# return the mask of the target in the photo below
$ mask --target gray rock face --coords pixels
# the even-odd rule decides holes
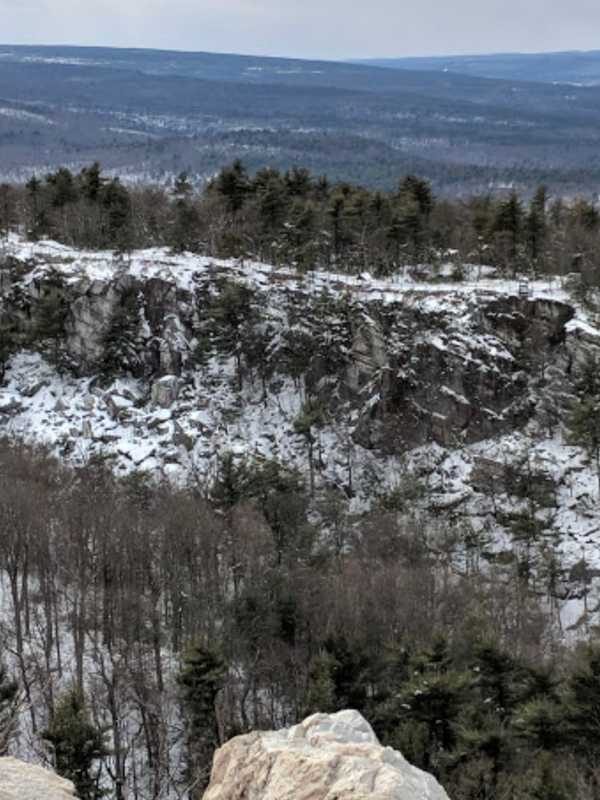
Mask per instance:
[[[0,758],[0,800],[71,800],[76,797],[75,791],[72,783],[57,776],[50,771],[37,766],[27,764],[12,758]]]
[[[570,328],[575,309],[567,302],[539,297],[524,299],[506,292],[449,292],[406,291],[383,301],[367,291],[326,301],[296,286],[261,283],[253,286],[271,338],[264,348],[269,379],[301,378],[313,396],[322,400],[330,417],[352,415],[352,441],[364,448],[395,456],[432,441],[446,447],[469,444],[507,433],[536,414],[532,388],[541,365],[552,365],[554,385],[568,394],[572,372],[583,365],[589,352],[600,352],[600,337],[583,326]],[[168,410],[176,404],[181,387],[194,381],[196,346],[209,306],[201,299],[215,290],[216,272],[184,263],[179,267],[194,271],[190,280],[179,281],[176,266],[161,272],[161,266],[142,260],[137,271],[109,265],[69,273],[62,289],[57,290],[46,264],[23,264],[25,279],[6,292],[3,311],[24,334],[36,329],[44,296],[60,291],[66,312],[64,347],[67,359],[79,377],[97,374],[108,332],[113,328],[126,296],[135,296],[138,313],[124,346],[131,373],[143,382],[154,406]],[[128,411],[120,397],[114,396],[107,402],[114,421],[127,421]],[[14,399],[8,399],[0,412],[8,416],[20,412]],[[300,332],[295,353],[285,338],[292,327]],[[218,279],[244,280],[243,276],[228,270]],[[261,364],[243,367],[255,380]],[[566,408],[569,399],[557,393],[557,402]],[[224,361],[232,354],[215,353]]]
[[[317,713],[296,726],[282,731],[254,733],[234,738],[216,752],[210,785],[202,800],[449,800],[444,790],[433,777],[409,764],[399,752],[381,746],[368,723],[358,712],[349,710],[330,715]]]
[[[453,313],[452,302],[442,309],[399,304],[376,315],[371,312],[368,325],[359,326],[354,336],[352,358],[347,370],[346,385],[350,397],[368,392],[373,400],[363,408],[354,439],[366,448],[380,450],[388,454],[400,453],[433,441],[444,446],[475,442],[507,432],[529,419],[534,410],[529,393],[531,379],[542,362],[558,363],[565,371],[570,359],[566,345],[566,325],[573,315],[573,309],[565,303],[546,300],[524,301],[514,297],[482,298]]]
[[[178,396],[179,388],[179,381],[176,375],[168,375],[155,382],[152,386],[152,399],[153,403],[163,408],[168,408],[173,405]]]

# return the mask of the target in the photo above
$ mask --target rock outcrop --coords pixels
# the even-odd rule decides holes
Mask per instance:
[[[10,758],[0,758],[0,800],[73,800],[76,796],[72,783],[57,776],[51,771]]]
[[[203,800],[448,800],[447,794],[433,777],[409,764],[398,751],[381,746],[369,724],[357,711],[347,710],[330,715],[317,713],[294,727],[276,732],[257,732],[235,738],[219,749],[215,755],[210,785]]]
[[[128,375],[139,382],[142,392],[136,410],[175,409],[180,397],[190,411],[204,400],[211,406],[223,387],[232,413],[238,400],[246,407],[254,383],[264,386],[257,403],[279,409],[288,399],[274,397],[279,386],[300,380],[313,400],[321,401],[330,419],[353,422],[344,439],[378,455],[399,456],[432,442],[444,447],[474,443],[505,434],[528,422],[536,413],[535,383],[550,363],[557,373],[557,385],[570,388],[572,368],[585,362],[589,349],[600,349],[599,332],[575,318],[576,310],[563,291],[554,298],[545,296],[541,284],[537,294],[524,300],[502,282],[483,290],[475,283],[440,287],[382,282],[369,286],[346,280],[332,294],[328,276],[314,275],[310,286],[300,276],[277,274],[256,265],[242,269],[234,262],[216,262],[200,257],[173,256],[162,250],[137,252],[127,266],[101,253],[84,253],[50,243],[31,246],[15,240],[13,257],[0,264],[0,313],[8,330],[83,381],[96,380],[107,361],[115,363],[108,377]],[[254,311],[243,326],[215,303],[225,284],[233,281],[251,289]],[[106,403],[112,420],[143,429],[135,409],[112,388]],[[0,418],[20,416],[21,397],[0,398]],[[244,372],[246,396],[235,398],[228,388],[237,387]],[[198,440],[193,423],[178,421],[186,436]],[[237,324],[215,340],[210,331],[233,321]],[[555,399],[559,412],[569,405],[560,394]],[[217,426],[230,425],[228,420],[216,420]],[[200,450],[215,449],[202,442]],[[52,331],[58,318],[61,331]],[[239,365],[234,371],[234,351]]]

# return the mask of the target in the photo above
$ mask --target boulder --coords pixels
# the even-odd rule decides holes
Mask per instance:
[[[76,797],[75,791],[72,783],[57,776],[52,772],[37,766],[24,763],[13,758],[0,758],[0,800],[53,800],[71,800]]]
[[[21,401],[13,395],[2,395],[0,398],[0,413],[10,415],[17,414],[22,411],[23,405]]]
[[[152,386],[152,400],[154,404],[164,408],[169,408],[176,401],[179,391],[179,381],[176,375],[167,375],[155,382]]]
[[[276,732],[257,732],[234,738],[215,753],[210,785],[203,800],[449,800],[444,790],[433,777],[409,764],[398,751],[381,746],[368,722],[356,711],[349,710],[331,714],[315,714],[294,727]]]
[[[115,420],[122,420],[127,418],[131,411],[133,404],[131,400],[116,393],[106,395],[106,403],[110,416]]]

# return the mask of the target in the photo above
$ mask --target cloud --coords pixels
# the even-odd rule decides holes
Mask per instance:
[[[583,49],[596,47],[596,32],[600,24],[600,5],[594,0],[576,0],[568,5],[536,0],[455,0],[371,0],[353,8],[346,0],[126,0],[0,0],[3,19],[1,38],[6,42],[102,44],[120,46],[139,46],[332,58],[526,50]]]

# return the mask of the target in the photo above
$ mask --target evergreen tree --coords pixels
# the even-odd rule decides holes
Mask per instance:
[[[0,236],[7,235],[17,223],[19,218],[17,202],[17,192],[14,187],[6,183],[0,183]]]
[[[109,325],[102,339],[103,353],[98,367],[104,376],[110,376],[127,373],[138,375],[143,366],[139,353],[139,340],[141,304],[138,289],[133,286],[124,290],[113,311]]]
[[[224,510],[230,510],[247,495],[247,487],[249,478],[247,465],[243,462],[236,463],[233,453],[227,451],[219,459],[217,478],[212,488],[211,495],[215,503]]]
[[[393,704],[398,716],[397,728],[390,737],[390,741],[405,753],[406,757],[424,769],[440,775],[446,758],[452,753],[458,742],[457,724],[463,709],[470,678],[469,674],[453,668],[446,641],[442,638],[437,638],[430,649],[425,650],[413,658],[411,663],[410,676],[395,693]]]
[[[493,229],[499,243],[508,242],[507,250],[504,261],[512,263],[512,271],[516,275],[518,264],[519,246],[523,231],[524,212],[520,198],[516,192],[512,191],[507,199],[502,201],[498,206],[493,224]],[[506,262],[503,266],[507,266]]]
[[[519,708],[516,714],[515,727],[518,734],[531,747],[536,751],[554,752],[565,745],[565,728],[564,709],[553,697],[541,696],[529,701]]]
[[[528,249],[530,258],[535,267],[542,254],[547,231],[546,218],[547,190],[545,186],[541,186],[537,190],[530,205],[526,220],[526,228]]]
[[[72,781],[81,800],[97,800],[105,795],[100,786],[101,764],[97,763],[109,754],[106,744],[104,732],[92,723],[88,712],[83,694],[80,689],[71,689],[59,701],[47,729],[42,734],[44,739],[52,746],[56,771],[63,777]]]
[[[120,248],[122,252],[127,252],[133,237],[132,228],[132,218],[131,199],[128,191],[120,182],[116,177],[101,187],[100,202],[105,210],[107,220],[104,235],[106,246]]]
[[[63,350],[63,346],[66,335],[66,325],[69,314],[69,307],[65,283],[62,275],[54,270],[50,270],[42,284],[42,290],[35,312],[35,326],[32,333],[33,338],[47,354],[56,366],[60,368],[67,366]]]
[[[41,182],[35,175],[26,183],[26,203],[28,212],[27,227],[27,233],[29,238],[35,241],[42,237],[48,231],[47,210]]]
[[[293,197],[304,197],[309,193],[312,183],[312,179],[309,170],[295,166],[285,174],[285,182],[288,194]]]
[[[244,166],[240,160],[236,160],[231,166],[222,170],[216,180],[216,187],[219,193],[226,199],[230,211],[234,214],[241,210],[244,204],[245,199],[250,189],[250,184],[247,172]]]
[[[210,339],[220,353],[235,360],[238,390],[243,389],[243,360],[245,340],[253,335],[253,329],[258,316],[254,303],[255,297],[253,290],[241,284],[230,281],[220,282],[218,295],[210,299],[208,309],[201,310],[208,315],[204,328]]]
[[[71,171],[65,168],[61,168],[54,173],[50,174],[46,177],[46,183],[49,190],[49,199],[50,203],[53,208],[62,208],[76,201],[78,197],[78,191],[74,176]]]
[[[398,195],[400,199],[412,199],[416,204],[419,212],[427,221],[433,210],[435,202],[431,187],[427,181],[412,175],[408,175],[400,183]]]
[[[324,425],[326,411],[325,406],[322,402],[309,399],[304,405],[300,413],[294,421],[294,431],[303,437],[307,444],[311,494],[314,494],[315,486],[314,463],[314,446],[316,441],[314,433],[314,428],[320,428]]]
[[[220,736],[217,722],[216,699],[224,685],[227,671],[225,662],[217,651],[205,646],[193,646],[184,661],[178,680],[181,691],[183,708],[187,721],[188,763],[187,771],[189,784],[193,787],[190,797],[199,798],[209,781],[214,750],[220,745]]]
[[[334,676],[336,669],[339,665],[334,656],[326,650],[312,658],[309,668],[308,684],[303,715],[307,716],[314,713],[332,713],[338,710],[338,704],[336,694],[336,686]]]
[[[175,203],[175,214],[169,237],[169,243],[175,253],[182,253],[186,251],[195,252],[198,248],[200,221],[199,215],[196,207],[193,202],[186,195],[178,197]]]
[[[600,648],[594,644],[581,648],[579,663],[569,679],[567,685],[567,691],[565,699],[566,707],[565,719],[570,739],[576,746],[580,753],[584,755],[590,767],[595,768],[600,757]]]
[[[82,194],[85,199],[93,203],[97,203],[103,186],[106,181],[102,176],[99,162],[95,162],[89,167],[84,169],[80,172],[79,179]]]

